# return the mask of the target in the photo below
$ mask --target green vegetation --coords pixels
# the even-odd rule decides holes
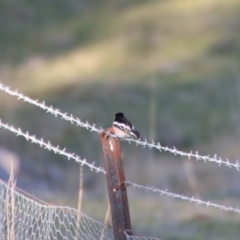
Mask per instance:
[[[196,150],[205,154],[215,154],[232,159],[239,159],[239,151],[240,63],[240,5],[238,0],[196,0],[151,1],[143,0],[119,1],[97,0],[85,1],[71,0],[52,1],[2,0],[0,4],[0,81],[34,98],[40,99],[51,105],[82,119],[106,128],[110,126],[116,111],[123,111],[145,137],[149,138],[151,128],[156,132],[155,139],[164,145],[173,146],[185,151]],[[5,94],[0,93],[0,117],[3,121],[50,141],[82,156],[98,165],[102,165],[101,149],[98,136],[83,129],[74,126]],[[63,158],[48,152],[6,131],[1,130],[0,144],[19,154],[23,167],[17,179],[46,183],[50,192],[40,192],[35,194],[51,202],[76,206],[78,189],[78,169],[75,163],[66,162]],[[171,213],[176,224],[169,224],[168,228],[159,228],[158,223],[162,223],[167,216],[157,216],[151,222],[151,214],[161,212],[155,204],[159,202],[160,196],[152,205],[154,209],[148,209],[139,216],[135,216],[143,207],[132,207],[134,226],[141,226],[141,232],[164,239],[236,239],[239,227],[239,219],[227,219],[221,214],[222,221],[217,221],[216,213],[210,211],[211,218],[199,224],[197,219],[187,222]],[[130,180],[148,185],[153,185],[192,196],[181,159],[157,152],[150,156],[149,150],[143,150],[132,145],[123,144],[123,151],[126,167],[126,175]],[[197,193],[207,199],[218,196],[222,200],[230,195],[240,195],[234,171],[209,165],[194,164],[194,172],[198,181]],[[96,216],[100,219],[104,215],[103,210],[98,211],[92,206],[98,198],[103,202],[104,177],[97,176],[86,169],[84,173],[84,197],[89,200],[83,210],[92,217]],[[176,212],[190,209],[191,204],[182,205],[174,204]],[[150,105],[153,107],[156,125],[151,125]],[[70,193],[76,195],[76,203],[73,197],[69,198]],[[146,201],[137,199],[139,206]],[[170,208],[164,212],[170,214]],[[146,221],[139,221],[146,216]]]

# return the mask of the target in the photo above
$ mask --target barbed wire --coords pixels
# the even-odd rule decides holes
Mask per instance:
[[[52,151],[56,154],[59,154],[65,156],[69,159],[73,159],[79,164],[88,166],[91,170],[95,170],[97,172],[101,172],[105,174],[105,170],[100,167],[98,167],[94,166],[94,162],[92,163],[87,162],[86,159],[81,159],[80,157],[73,153],[69,153],[64,150],[66,149],[60,149],[59,146],[53,146],[50,142],[46,142],[42,139],[38,139],[34,136],[29,134],[28,132],[24,133],[21,129],[17,129],[12,126],[9,125],[4,123],[0,120],[0,129],[1,127],[10,131],[14,133],[18,136],[20,136],[24,137],[27,141],[31,141],[31,143],[34,143],[47,150]],[[240,209],[231,207],[231,206],[228,207],[216,204],[209,201],[207,202],[193,197],[189,197],[169,192],[168,190],[162,190],[155,187],[153,187],[145,186],[130,182],[131,181],[125,181],[126,185],[131,186],[136,189],[140,189],[151,192],[158,193],[161,195],[167,195],[165,196],[181,199],[187,201],[192,202],[209,207],[210,206],[217,208],[221,210],[229,211],[233,212],[240,213]]]
[[[230,168],[236,168],[240,172],[240,163],[238,159],[235,163],[229,161],[229,159],[224,160],[216,154],[212,158],[208,155],[201,155],[196,151],[195,153],[192,151],[188,153],[178,150],[174,147],[170,148],[166,146],[162,146],[159,142],[153,142],[155,141],[150,142],[146,140],[125,139],[129,144],[133,142],[143,147],[143,148],[147,147],[151,149],[156,149],[162,152],[168,152],[182,157],[186,157],[189,159],[193,158],[197,161],[211,162],[216,164],[226,166]],[[0,83],[0,90],[11,95],[23,100],[24,101],[39,107],[47,112],[52,114],[56,117],[59,116],[63,119],[72,123],[76,125],[87,129],[87,130],[99,133],[104,130],[101,128],[97,128],[95,124],[91,124],[86,121],[85,123],[78,118],[72,116],[67,113],[63,113],[58,109],[54,108],[51,106],[47,106],[44,102],[40,103],[38,100],[34,100],[20,93],[16,90],[14,91],[10,89],[11,88]],[[117,137],[109,133],[106,133],[114,137]]]
[[[239,172],[240,170],[240,163],[238,159],[235,163],[230,162],[229,159],[224,160],[216,154],[215,153],[214,157],[210,157],[209,155],[199,155],[198,151],[195,152],[195,153],[192,151],[188,153],[186,152],[181,151],[175,148],[176,147],[171,148],[163,146],[158,142],[156,144],[153,140],[152,143],[148,142],[147,140],[143,141],[132,139],[125,139],[126,141],[130,142],[134,142],[137,144],[135,145],[140,145],[144,147],[145,148],[146,146],[150,148],[151,149],[156,149],[160,151],[161,152],[169,152],[175,155],[175,156],[178,155],[182,157],[187,157],[188,159],[195,158],[196,161],[199,161],[210,162],[218,164],[219,168],[222,165],[226,166],[230,168],[236,168]]]
[[[86,159],[82,159],[77,155],[73,153],[69,153],[64,149],[60,149],[59,146],[53,146],[50,142],[46,142],[42,139],[38,139],[33,135],[31,135],[27,132],[23,132],[20,128],[16,128],[8,124],[4,123],[0,120],[0,129],[1,127],[14,133],[18,136],[23,136],[26,140],[36,144],[43,148],[58,154],[65,156],[69,159],[73,159],[79,164],[88,166],[92,170],[99,172],[106,173],[104,169],[100,167],[96,167],[94,162],[89,164]],[[228,159],[224,161],[219,157],[215,154],[213,158],[207,156],[199,155],[197,151],[196,153],[191,152],[189,153],[177,150],[176,147],[172,148],[161,146],[161,143],[149,142],[146,140],[125,139],[129,144],[133,142],[143,147],[147,147],[151,149],[156,149],[160,151],[169,152],[175,155],[181,155],[179,156],[190,158],[188,159],[194,158],[198,161],[210,162],[217,163],[219,166],[224,165],[231,168],[232,167],[236,168],[239,172],[240,166],[238,159],[235,163],[231,163]],[[90,125],[87,121],[83,122],[79,119],[72,116],[67,113],[63,113],[58,109],[56,109],[51,106],[46,106],[44,102],[40,103],[36,100],[32,100],[32,99],[16,91],[12,91],[9,87],[7,87],[0,83],[0,90],[1,90],[11,95],[15,96],[19,99],[39,107],[47,112],[52,114],[56,117],[59,116],[63,119],[72,123],[76,125],[98,133],[104,131],[102,128],[97,128],[95,124]],[[128,181],[124,182],[135,189],[139,189],[156,193],[170,197],[180,199],[186,201],[192,202],[198,205],[203,205],[209,207],[213,207],[222,210],[230,212],[240,213],[240,208],[234,208],[231,206],[226,206],[220,205],[210,201],[205,201],[198,199],[194,197],[190,197],[183,195],[172,193],[166,190],[159,189],[155,187],[144,186]],[[127,231],[126,234],[127,239],[155,239],[157,238],[141,237],[128,235]],[[114,134],[106,133],[114,137]]]
[[[69,161],[69,159],[73,159],[78,163],[82,165],[88,166],[91,170],[95,170],[97,172],[101,172],[105,174],[106,173],[104,169],[100,167],[96,167],[94,162],[92,163],[87,162],[87,160],[86,159],[82,159],[77,155],[73,153],[70,153],[66,152],[65,148],[61,150],[59,146],[54,146],[49,142],[50,141],[46,142],[41,138],[40,140],[38,139],[33,135],[29,135],[28,131],[24,133],[20,128],[17,129],[14,127],[2,122],[0,118],[0,128],[3,128],[10,131],[14,133],[18,136],[20,136],[24,137],[27,141],[31,141],[31,143],[34,143],[47,150],[52,151],[56,154],[62,155],[67,157]]]
[[[63,119],[67,121],[69,121],[73,124],[75,124],[78,126],[86,128],[88,130],[98,132],[98,133],[102,131],[103,129],[95,127],[97,125],[93,124],[89,124],[86,120],[86,122],[81,121],[79,118],[72,117],[74,116],[67,113],[63,113],[59,110],[61,109],[54,108],[51,106],[49,106],[45,105],[45,102],[39,102],[38,100],[34,100],[20,93],[16,90],[14,91],[9,88],[11,87],[6,86],[1,83],[0,84],[0,90],[11,95],[17,97],[19,101],[20,99],[24,101],[34,105],[44,110],[48,113],[50,113],[54,115],[55,117],[59,116]]]
[[[140,185],[129,181],[125,181],[125,183],[127,186],[131,186],[135,189],[139,189],[156,193],[170,197],[179,199],[195,203],[198,205],[204,205],[208,207],[211,207],[218,208],[218,209],[230,212],[240,213],[240,209],[238,208],[234,208],[231,206],[225,206],[214,203],[209,201],[205,201],[192,197],[188,197],[182,194],[183,195],[172,193],[167,190],[158,189],[158,188],[152,186],[152,187]]]

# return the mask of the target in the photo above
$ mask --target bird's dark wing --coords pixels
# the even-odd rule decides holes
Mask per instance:
[[[122,122],[123,120],[123,124],[124,123],[130,127],[130,129],[134,129],[134,127],[127,118],[123,117]]]
[[[141,139],[139,132],[135,130],[131,130],[130,134],[137,138],[137,139]]]

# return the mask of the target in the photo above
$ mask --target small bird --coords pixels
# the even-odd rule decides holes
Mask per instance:
[[[132,136],[133,136],[138,139],[140,139],[141,138],[139,132],[134,129],[134,127],[124,115],[123,113],[116,113],[115,115],[115,119],[113,123],[113,127],[114,133],[118,136],[116,137],[123,138],[128,138]]]

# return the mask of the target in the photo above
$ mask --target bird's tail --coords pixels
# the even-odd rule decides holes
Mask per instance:
[[[131,130],[130,134],[131,132],[131,136],[132,135],[138,139],[139,139],[140,141],[141,137],[138,131],[134,130]]]

